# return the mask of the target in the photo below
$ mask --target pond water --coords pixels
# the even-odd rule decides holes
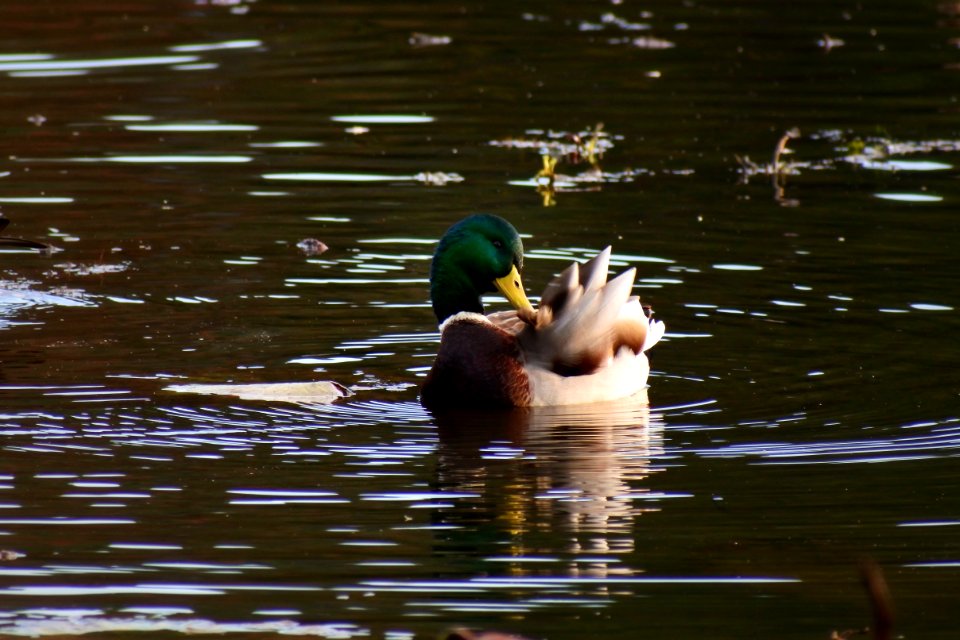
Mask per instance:
[[[882,567],[896,608],[895,632],[909,638],[956,638],[955,606],[960,588],[960,369],[958,361],[960,150],[960,5],[952,2],[529,2],[333,3],[289,0],[5,1],[2,6],[0,207],[12,223],[3,233],[55,245],[53,255],[7,248],[0,255],[0,633],[35,636],[154,631],[161,638],[196,633],[428,639],[457,625],[555,639],[612,636],[820,638],[873,624],[857,565],[867,557]],[[613,244],[615,269],[638,266],[637,292],[669,329],[653,352],[648,404],[434,418],[416,400],[439,339],[426,294],[433,243],[452,222],[475,210],[499,213],[521,230],[528,253],[524,279],[532,295],[565,264]],[[329,407],[173,393],[170,384],[338,380],[355,394]],[[552,187],[538,177],[544,153],[559,159]]]

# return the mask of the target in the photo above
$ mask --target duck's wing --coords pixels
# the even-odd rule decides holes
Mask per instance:
[[[645,314],[638,297],[631,294],[636,272],[632,267],[609,282],[607,276],[612,248],[608,247],[588,262],[581,265],[575,262],[545,287],[538,310],[529,318],[525,318],[527,326],[519,337],[528,364],[564,376],[590,375],[611,364],[612,360],[624,347],[637,355],[653,346],[663,336],[664,324],[651,319]]]

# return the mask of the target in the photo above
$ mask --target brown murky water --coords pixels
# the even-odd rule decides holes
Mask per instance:
[[[5,151],[0,168],[0,207],[12,223],[3,233],[51,243],[55,254],[0,249],[0,551],[0,632],[11,636],[153,631],[166,638],[196,631],[232,635],[291,633],[324,637],[428,638],[453,625],[498,629],[553,639],[614,636],[819,638],[872,623],[856,565],[869,556],[885,570],[904,637],[952,638],[960,568],[958,315],[959,7],[949,2],[797,3],[333,3],[281,0],[179,0],[165,3],[7,0],[0,9],[0,120]],[[436,419],[418,406],[416,393],[439,339],[426,295],[432,245],[449,224],[473,210],[503,214],[525,234],[527,284],[534,292],[565,264],[612,243],[616,268],[639,267],[638,292],[669,328],[654,352],[648,404]],[[170,384],[324,380],[339,380],[356,394],[332,407],[173,394]],[[537,178],[543,152],[559,158],[553,189]],[[800,134],[773,160],[780,136],[796,126]],[[297,243],[319,239],[329,249],[313,256]]]

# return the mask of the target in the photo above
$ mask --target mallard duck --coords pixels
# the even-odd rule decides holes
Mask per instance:
[[[520,276],[523,262],[523,245],[517,230],[501,217],[480,213],[459,221],[443,235],[433,257],[430,274],[432,307],[440,324],[441,341],[438,354],[421,390],[421,401],[427,408],[541,406],[600,402],[629,397],[645,389],[650,368],[645,352],[662,338],[665,324],[647,317],[637,297],[631,295],[636,270],[631,268],[607,283],[607,275],[611,253],[609,246],[585,264],[573,263],[545,287],[536,310],[527,299]],[[481,297],[483,293],[500,291],[515,309],[484,315]]]

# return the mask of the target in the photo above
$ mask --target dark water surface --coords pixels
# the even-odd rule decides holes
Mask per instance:
[[[425,639],[458,624],[556,639],[596,637],[818,638],[871,624],[867,596],[858,582],[857,563],[866,556],[882,566],[897,608],[896,632],[908,638],[954,638],[960,578],[960,377],[958,335],[960,221],[960,5],[949,2],[630,2],[342,3],[283,0],[3,1],[0,61],[0,205],[14,235],[55,244],[53,256],[7,250],[0,255],[0,549],[12,552],[0,564],[0,633],[27,635],[152,630],[167,638],[189,632]],[[427,297],[428,260],[438,235],[464,213],[484,210],[505,215],[526,235],[525,281],[533,294],[566,263],[613,243],[617,268],[639,267],[638,292],[668,326],[668,338],[652,351],[651,404],[436,418],[420,409],[416,394],[439,340]],[[327,407],[175,394],[168,384],[301,381],[335,379],[356,391],[349,400]],[[560,158],[554,191],[536,186],[542,151]],[[799,135],[773,167],[777,140],[795,126]],[[296,246],[310,237],[330,248],[312,257]],[[599,160],[585,161],[592,138]]]

